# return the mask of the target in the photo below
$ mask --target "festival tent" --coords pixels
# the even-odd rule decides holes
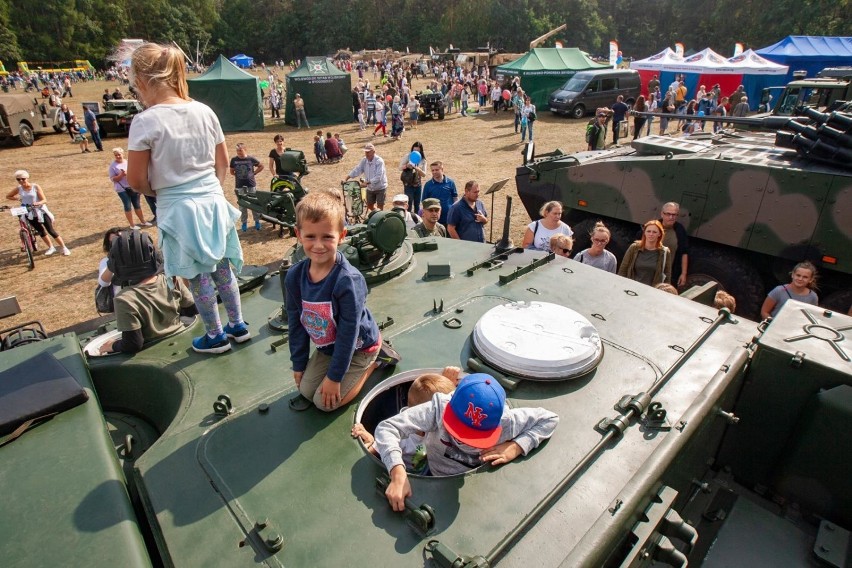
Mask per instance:
[[[700,85],[704,85],[708,91],[717,83],[720,87],[721,92],[725,97],[735,91],[739,85],[743,85],[752,107],[755,108],[764,87],[778,84],[779,78],[787,72],[787,68],[767,60],[749,50],[738,56],[727,59],[709,48],[681,59],[668,48],[666,50],[646,59],[633,62],[630,67],[639,70],[643,86],[643,94],[647,94],[647,85],[653,74],[658,73],[663,93],[678,75],[683,75],[689,98],[693,97]]]
[[[739,55],[728,59],[729,64],[736,69],[742,71],[743,75],[742,83],[749,98],[751,108],[756,109],[760,101],[763,88],[787,84],[788,66],[778,64],[763,58],[750,48]]]
[[[263,129],[264,123],[262,101],[259,84],[257,77],[239,69],[221,54],[216,62],[203,74],[198,77],[188,80],[189,93],[192,98],[204,103],[210,107],[218,117],[223,131],[258,131]]]
[[[663,72],[669,71],[676,66],[683,63],[683,58],[675,53],[676,52],[667,46],[663,51],[644,59],[634,61],[630,63],[630,68],[638,71],[642,87],[642,94],[647,97],[648,95],[648,83],[656,76],[660,80],[661,90],[665,91],[667,87],[673,80],[674,75],[673,72],[668,82],[664,83],[660,78]]]
[[[827,67],[847,66],[852,65],[852,37],[804,36],[788,36],[777,43],[755,51],[759,55],[776,63],[788,66],[789,70],[781,84],[785,84],[793,79],[792,75],[794,71],[802,70],[806,71],[808,77],[815,77],[819,71]]]
[[[497,80],[506,84],[514,76],[520,77],[523,90],[537,107],[543,108],[547,106],[550,94],[561,87],[576,73],[584,70],[609,68],[609,66],[596,63],[590,59],[577,48],[534,48],[515,61],[501,65],[496,68]]]
[[[244,54],[238,54],[228,59],[233,63],[240,68],[250,68],[253,64],[253,58],[248,56]]]
[[[322,57],[306,57],[298,68],[287,75],[287,89],[285,113],[285,123],[293,126],[297,124],[293,102],[296,94],[300,94],[305,103],[305,111],[308,122],[311,126],[352,122],[352,88],[350,75],[336,67],[329,59]]]

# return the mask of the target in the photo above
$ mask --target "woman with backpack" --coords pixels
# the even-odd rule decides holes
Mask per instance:
[[[558,201],[549,201],[543,205],[539,212],[542,219],[530,223],[526,228],[522,244],[525,249],[546,251],[551,252],[550,244],[552,236],[560,234],[570,237],[573,235],[572,229],[565,223],[561,220],[563,209],[562,203]]]

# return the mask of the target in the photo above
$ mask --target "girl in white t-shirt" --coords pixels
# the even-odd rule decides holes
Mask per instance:
[[[195,351],[206,353],[221,353],[230,350],[229,338],[241,343],[252,338],[242,317],[238,284],[231,267],[241,270],[243,259],[235,224],[241,213],[225,199],[222,187],[230,166],[224,135],[217,117],[209,107],[189,98],[183,53],[175,47],[146,43],[133,50],[130,66],[132,81],[147,109],[134,118],[129,132],[127,180],[129,185],[141,193],[157,197],[160,248],[164,257],[164,271],[167,277],[177,276],[186,278],[207,333],[193,340],[192,346]],[[217,291],[227,311],[229,323],[223,327],[217,309]]]

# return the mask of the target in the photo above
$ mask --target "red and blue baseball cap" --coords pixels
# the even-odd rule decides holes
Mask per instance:
[[[477,448],[486,449],[496,445],[502,431],[501,420],[505,404],[505,390],[492,376],[482,373],[474,373],[466,376],[459,382],[443,415],[443,425],[454,438],[467,445]]]

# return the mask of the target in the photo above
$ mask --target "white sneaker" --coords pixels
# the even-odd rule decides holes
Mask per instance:
[[[71,255],[71,251],[66,247],[63,247],[62,252],[63,256],[69,256]]]
[[[50,248],[46,250],[44,254],[45,256],[49,256],[55,254],[56,252],[56,248],[53,246],[50,247]]]
[[[147,227],[153,226],[153,223],[146,221],[140,224],[142,225],[140,226]]]
[[[130,227],[131,230],[136,230],[140,229],[140,226],[135,224],[131,226]]]

